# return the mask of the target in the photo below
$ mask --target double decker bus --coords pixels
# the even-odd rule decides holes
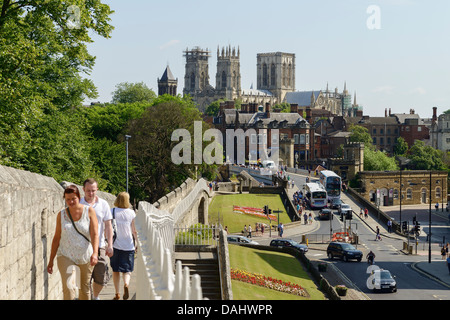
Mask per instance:
[[[323,208],[327,206],[327,193],[323,186],[318,183],[306,183],[304,186],[304,192],[306,200],[311,209],[318,208]]]
[[[336,174],[335,172],[328,170],[322,170],[319,174],[319,178],[320,184],[324,187],[327,192],[328,200],[331,201],[335,199],[340,199],[342,184],[341,177]]]

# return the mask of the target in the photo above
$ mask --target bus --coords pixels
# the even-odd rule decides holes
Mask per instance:
[[[327,193],[323,186],[318,183],[306,183],[304,186],[304,193],[306,200],[311,209],[318,208],[323,208],[327,206]]]
[[[340,199],[342,185],[341,178],[342,177],[338,176],[335,172],[328,170],[322,170],[319,174],[319,179],[320,183],[325,189],[327,191],[328,201],[331,201],[335,199]]]

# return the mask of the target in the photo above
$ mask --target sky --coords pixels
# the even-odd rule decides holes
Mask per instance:
[[[111,23],[115,28],[108,40],[92,34],[93,43],[88,45],[89,52],[96,57],[96,63],[88,78],[92,80],[98,89],[99,97],[93,101],[110,102],[116,85],[123,82],[143,82],[157,93],[157,79],[161,77],[167,65],[178,80],[178,93],[182,94],[184,86],[185,60],[182,52],[197,46],[212,51],[209,62],[210,84],[215,86],[216,58],[217,47],[230,46],[240,48],[241,89],[248,89],[253,85],[256,90],[256,57],[258,53],[279,52],[294,53],[296,58],[296,91],[326,90],[327,83],[331,91],[337,87],[341,93],[346,82],[349,94],[356,95],[357,103],[362,106],[364,115],[383,116],[389,107],[393,113],[409,113],[411,108],[423,118],[432,118],[432,107],[437,107],[439,115],[450,108],[450,0],[281,0],[277,1],[257,0],[229,0],[225,1],[207,0],[159,0],[102,0],[116,12],[111,17]]]

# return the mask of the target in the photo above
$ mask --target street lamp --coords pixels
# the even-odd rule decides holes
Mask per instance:
[[[428,262],[431,263],[431,203],[432,199],[431,195],[432,181],[431,183],[432,175],[432,170],[430,170],[430,178],[429,176],[430,182],[429,199],[429,234],[428,238],[429,242]]]
[[[128,166],[128,141],[131,136],[129,135],[125,135],[126,143],[126,191],[128,194],[129,188],[129,183]]]

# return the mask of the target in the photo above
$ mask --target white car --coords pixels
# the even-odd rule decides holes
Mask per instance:
[[[228,234],[227,239],[230,244],[249,244],[258,245],[259,243],[255,241],[251,240],[244,236],[238,235],[229,235]]]
[[[376,270],[373,270],[371,275],[369,279],[371,279],[371,289],[375,291],[378,290],[382,291],[385,290],[393,292],[397,292],[397,286],[396,282],[394,278],[388,270],[380,269]]]

